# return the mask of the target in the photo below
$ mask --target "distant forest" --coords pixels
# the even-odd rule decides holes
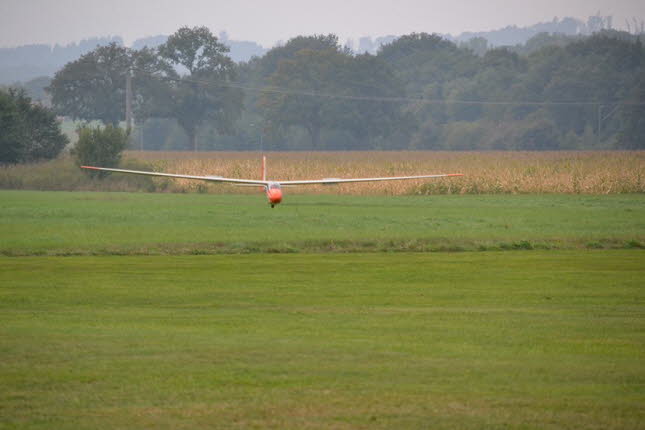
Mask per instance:
[[[121,37],[100,37],[87,39],[77,43],[72,43],[64,46],[58,45],[52,46],[44,44],[36,44],[10,48],[0,48],[0,85],[18,85],[23,84],[30,88],[29,81],[36,78],[51,77],[68,62],[76,60],[83,55],[93,50],[98,46],[106,46],[112,43],[123,46],[123,41]],[[230,57],[237,62],[247,61],[254,56],[261,56],[268,50],[254,42],[229,40],[227,32],[221,32],[218,38],[230,48]],[[135,40],[132,45],[132,49],[141,49],[145,47],[155,48],[167,41],[168,35],[159,35]]]
[[[96,37],[65,45],[32,44],[13,48],[0,48],[0,85],[23,84],[35,78],[50,77],[64,65],[91,51],[98,46],[106,46],[113,42],[123,46],[123,39],[117,35],[112,37]],[[575,35],[590,35],[598,31],[612,29],[613,17],[596,15],[588,18],[586,22],[575,18],[567,17],[524,27],[510,26],[495,30],[483,32],[465,32],[456,36],[442,33],[442,37],[461,45],[466,44],[479,50],[504,46],[523,45],[534,36],[541,33],[558,34],[570,36]],[[230,48],[229,55],[234,62],[245,62],[254,57],[261,57],[269,50],[252,41],[231,40],[226,32],[222,30],[219,34],[219,40]],[[356,40],[349,39],[343,44],[355,53],[367,53],[375,54],[382,45],[390,43],[398,37],[394,35],[372,37],[367,35]],[[154,48],[164,43],[168,39],[167,34],[136,39],[130,47],[137,50],[145,47]],[[627,32],[635,34],[645,32],[645,23],[635,18],[626,22]]]
[[[298,36],[267,51],[253,42],[232,42],[224,32],[217,37],[204,28],[180,29],[176,34],[140,40],[131,48],[124,48],[119,39],[110,39],[110,44],[79,54],[87,45],[76,45],[77,56],[70,54],[53,77],[41,77],[14,85],[24,87],[33,99],[52,105],[59,114],[75,119],[118,123],[124,119],[125,77],[132,69],[135,129],[132,135],[132,147],[152,150],[357,150],[377,149],[488,150],[645,149],[645,49],[642,44],[643,24],[634,20],[629,31],[612,30],[611,17],[593,17],[584,22],[567,18],[522,29],[511,27],[487,34],[467,34],[452,38],[435,34],[420,33],[341,43],[335,35]],[[0,66],[6,66],[5,50],[0,50]],[[187,46],[200,46],[192,54]]]

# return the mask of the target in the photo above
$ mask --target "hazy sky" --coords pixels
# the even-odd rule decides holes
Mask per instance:
[[[356,40],[362,36],[399,35],[417,31],[457,34],[466,31],[490,30],[513,24],[523,26],[570,15],[584,20],[597,13],[614,16],[614,27],[624,27],[626,17],[645,19],[645,0],[487,0],[483,1],[387,0],[358,1],[354,0],[274,0],[270,1],[234,0],[0,0],[0,46],[4,47],[35,43],[64,44],[95,36],[121,35],[128,45],[137,38],[162,34],[170,34],[183,25],[205,25],[215,33],[226,30],[231,39],[256,41],[266,47],[300,34],[336,33],[343,42],[348,38]]]

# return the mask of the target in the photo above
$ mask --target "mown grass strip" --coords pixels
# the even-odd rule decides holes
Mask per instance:
[[[527,252],[285,255],[0,258],[0,405],[2,426],[25,429],[120,428],[446,428],[591,428],[614,429],[639,428],[645,419],[645,311],[645,251],[538,251]]]
[[[0,255],[128,255],[173,254],[352,252],[417,251],[425,252],[495,250],[640,248],[645,242],[645,195],[576,196],[556,195],[489,196],[412,196],[396,197],[287,195],[284,203],[275,209],[268,208],[262,195],[224,195],[64,192],[0,191]]]
[[[637,240],[600,239],[589,242],[568,240],[564,241],[550,240],[551,241],[533,242],[524,240],[516,242],[473,241],[394,240],[376,241],[370,240],[364,241],[325,240],[298,242],[244,242],[222,243],[187,243],[156,245],[145,247],[121,247],[115,246],[91,249],[74,248],[56,249],[33,249],[25,248],[0,250],[0,255],[8,257],[47,256],[91,256],[110,255],[114,256],[177,255],[264,254],[287,254],[302,253],[311,254],[334,253],[395,252],[429,252],[433,253],[487,251],[575,250],[644,249],[645,245]]]

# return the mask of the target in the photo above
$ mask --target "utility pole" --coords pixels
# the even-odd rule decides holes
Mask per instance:
[[[597,145],[600,146],[601,142],[601,130],[602,114],[602,110],[603,106],[604,105],[600,104],[598,105],[597,114],[598,123],[597,128]]]
[[[612,105],[607,105],[605,106],[611,109],[603,116],[603,108],[605,105],[599,103],[597,111],[597,142],[600,146],[601,142],[602,122],[608,119],[619,109],[621,105],[617,103],[612,109]]]
[[[260,152],[262,155],[263,151],[263,134],[264,128],[263,130],[262,124],[259,124],[257,128],[258,131],[259,129],[259,136]],[[256,129],[255,125],[256,124],[252,123],[248,125],[254,129]]]
[[[131,68],[127,71],[126,78],[126,89],[125,112],[126,128],[129,132],[132,127],[132,70]]]

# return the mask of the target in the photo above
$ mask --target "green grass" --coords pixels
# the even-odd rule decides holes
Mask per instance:
[[[286,203],[271,211],[261,195],[227,195],[0,191],[0,254],[27,258],[0,257],[0,428],[599,428],[642,428],[645,417],[645,253],[645,195],[581,196],[570,195],[379,197],[286,195]],[[362,251],[492,250],[531,250],[531,252],[358,253]],[[181,254],[252,253],[248,255],[185,255]],[[174,254],[118,256],[108,254]]]
[[[272,210],[267,206],[264,195],[229,195],[0,191],[0,254],[11,255],[176,254],[199,254],[265,252],[322,252],[472,250],[606,248],[639,248],[645,244],[645,195],[578,196],[573,195],[417,196],[382,197],[287,195],[283,204]]]
[[[551,251],[521,252],[269,255],[48,257],[0,258],[0,428],[278,428],[532,428],[611,429],[642,428],[645,420],[645,250]],[[74,204],[67,211],[50,209],[57,226],[72,218],[84,200],[60,199]],[[311,207],[312,199],[295,199],[294,206],[267,213],[268,220]],[[151,198],[147,196],[117,195],[112,201],[88,200],[105,208]],[[192,221],[191,210],[219,200],[188,196],[184,209]],[[424,204],[403,199],[398,209]],[[254,212],[249,202],[234,210]],[[140,218],[135,209],[122,218]],[[439,213],[447,213],[449,204],[440,205]],[[347,216],[349,201],[339,209]],[[603,205],[603,198],[588,204]]]

